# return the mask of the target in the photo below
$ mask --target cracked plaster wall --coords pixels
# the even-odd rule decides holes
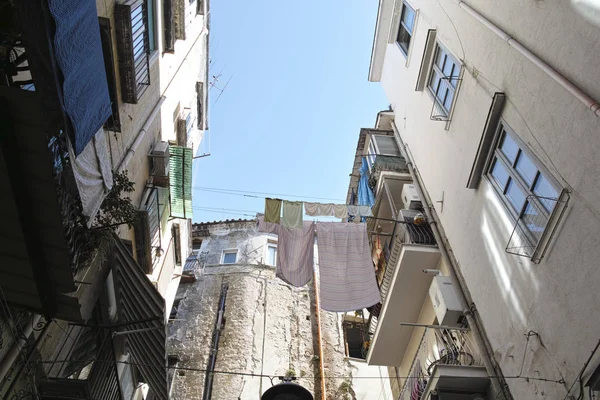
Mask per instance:
[[[313,282],[301,288],[291,287],[275,277],[275,268],[260,263],[266,256],[267,239],[275,240],[276,236],[256,232],[256,223],[252,221],[208,225],[200,250],[201,262],[196,272],[197,282],[181,285],[178,297],[182,298],[175,321],[171,322],[168,341],[169,353],[179,355],[179,367],[206,369],[209,359],[212,336],[217,314],[222,283],[227,282],[229,286],[226,299],[224,328],[220,339],[215,370],[277,376],[292,372],[299,378],[297,382],[320,398],[320,382],[316,318]],[[386,373],[380,373],[379,368],[346,358],[344,340],[341,325],[343,315],[321,311],[321,316],[327,399],[366,399],[383,394],[381,399],[388,399],[389,381]],[[216,373],[213,385],[212,399],[257,399],[272,385],[269,378]],[[175,375],[171,392],[171,399],[201,399],[204,388],[205,373],[196,371],[178,371]],[[222,250],[239,248],[238,265],[220,265]],[[382,380],[365,379],[352,381],[352,376],[383,376]]]

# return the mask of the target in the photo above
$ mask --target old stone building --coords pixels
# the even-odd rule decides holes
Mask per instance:
[[[274,384],[280,383],[279,376],[295,376],[298,383],[309,390],[318,399],[392,399],[387,369],[383,367],[368,367],[356,352],[358,329],[363,317],[329,312],[317,309],[313,281],[303,288],[292,287],[274,276],[277,247],[277,235],[256,232],[256,220],[218,221],[193,225],[193,252],[184,269],[185,275],[176,298],[169,327],[168,349],[171,363],[178,366],[177,372],[172,375],[171,399],[256,399]],[[321,340],[319,340],[319,323],[321,328]],[[319,357],[321,345],[323,360]]]

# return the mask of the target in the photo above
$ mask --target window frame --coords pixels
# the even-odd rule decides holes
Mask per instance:
[[[228,265],[232,265],[237,264],[238,260],[238,249],[226,249],[222,251],[221,260],[221,264]],[[225,255],[228,254],[235,254],[235,261],[232,263],[226,263],[225,260]]]
[[[534,233],[525,225],[522,229],[528,240],[537,247],[546,240],[545,236],[550,227],[554,229],[557,223],[554,217],[557,213],[563,200],[565,190],[544,165],[535,155],[504,119],[500,118],[496,128],[495,136],[489,152],[483,174],[516,224],[523,222],[523,217],[529,206],[531,200],[534,204],[535,209],[542,212],[547,221],[541,232]],[[541,177],[544,177],[556,193],[556,204],[549,210],[538,197],[546,197],[535,193],[535,188]],[[523,153],[537,170],[530,184],[525,179],[516,168]],[[523,205],[518,210],[505,193],[513,181],[524,195]],[[502,150],[503,139],[507,134],[517,146],[517,151],[513,162],[508,158]],[[497,162],[501,162],[508,176],[503,189],[494,177],[492,171]]]
[[[394,41],[399,48],[402,54],[408,59],[409,54],[411,47],[412,41],[414,34],[417,18],[417,13],[416,9],[409,4],[406,0],[402,0],[402,5],[399,18],[397,30]],[[412,28],[410,31],[403,20],[403,16],[406,8],[410,9],[413,14]],[[403,28],[409,35],[409,39],[407,43],[406,50],[402,45],[403,41],[402,43],[399,39]]]
[[[278,249],[277,243],[273,243],[269,242],[267,244],[266,262],[265,265],[274,266],[276,266],[277,261]],[[270,263],[269,254],[269,249],[270,249],[273,248],[274,250],[273,264]]]
[[[370,172],[375,162],[377,156],[380,155],[393,157],[397,157],[402,155],[399,144],[396,140],[395,135],[388,135],[384,134],[370,133],[369,139],[369,143],[367,147],[367,152],[366,156],[368,166]],[[375,136],[389,137],[394,141],[397,150],[397,154],[383,154],[378,145]]]
[[[455,104],[460,85],[461,75],[463,71],[463,67],[462,62],[449,51],[447,47],[438,40],[436,40],[433,51],[426,82],[426,87],[433,99],[442,110],[445,111],[446,117],[450,118]],[[456,78],[456,85],[452,85],[451,79],[448,87],[452,92],[452,101],[447,109],[445,105],[445,97],[443,102],[437,95],[441,82],[447,78]],[[449,59],[453,62],[454,66],[458,68],[457,75],[454,74],[454,67],[450,73],[453,75],[446,76],[443,71],[446,63]],[[439,52],[443,52],[446,58],[441,69],[437,64],[437,60]],[[439,82],[437,86],[438,89],[434,91],[432,85],[432,81],[434,78],[436,72],[439,76]]]

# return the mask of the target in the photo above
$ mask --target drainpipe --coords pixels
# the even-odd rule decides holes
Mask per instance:
[[[502,392],[504,399],[513,399],[505,384],[500,380],[504,381],[501,370],[495,367],[492,361],[491,355],[493,351],[492,347],[485,335],[482,322],[477,314],[473,300],[470,294],[465,280],[459,270],[458,263],[452,251],[448,251],[449,245],[445,233],[441,232],[438,226],[439,219],[428,194],[423,188],[425,187],[418,171],[409,155],[409,149],[400,136],[398,129],[394,121],[392,125],[396,135],[401,144],[400,148],[409,168],[409,172],[414,183],[418,194],[425,204],[423,208],[428,219],[443,259],[446,264],[450,266],[450,274],[453,280],[457,282],[461,298],[468,307],[464,312],[469,326],[479,349],[482,349],[482,359],[487,373],[490,377],[493,388],[496,393]]]
[[[600,117],[600,104],[588,95],[582,90],[529,50],[509,35],[496,25],[479,13],[470,6],[461,0],[453,0],[457,5],[485,26],[500,38],[535,65],[541,69],[551,78],[586,106],[595,116]]]
[[[123,172],[127,167],[131,159],[135,153],[137,149],[154,120],[166,98],[165,96],[161,96],[158,101],[154,108],[146,120],[144,124],[122,160],[119,165],[117,169],[119,173]]]
[[[206,371],[203,395],[203,400],[212,400],[212,393],[214,377],[214,370],[216,362],[218,350],[220,336],[223,329],[224,321],[224,315],[228,288],[228,284],[224,282],[222,285],[219,303],[219,308],[213,333],[213,337],[207,371]]]
[[[32,317],[31,321],[26,324],[23,333],[23,337],[18,339],[12,346],[0,363],[0,381],[1,383],[19,355],[21,350],[26,343],[27,340],[33,331],[33,327],[37,325],[41,319],[41,315],[36,314]]]
[[[316,268],[313,271],[313,279],[315,295],[316,315],[317,325],[318,341],[320,370],[321,390],[321,400],[326,400],[326,390],[324,376],[324,360],[322,342],[321,317],[320,319],[320,300],[318,288],[317,283],[317,279]]]

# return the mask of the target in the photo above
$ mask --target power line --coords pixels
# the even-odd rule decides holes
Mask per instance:
[[[39,361],[35,364],[63,363],[84,362],[118,363],[122,364],[147,367],[152,368],[169,369],[187,371],[218,374],[267,378],[278,378],[283,375],[277,375],[259,374],[243,372],[215,370],[208,370],[200,368],[172,366],[141,363],[126,361],[109,360],[91,359],[93,360],[85,359],[74,360],[62,359],[64,360],[46,361]],[[312,379],[318,378],[329,379],[386,379],[381,376],[354,376],[350,375],[324,376],[307,376],[297,378]],[[538,381],[551,382],[561,384],[565,381],[544,378],[524,376],[505,376],[504,379],[520,379]],[[391,379],[406,379],[413,378],[412,376],[387,376]],[[449,376],[445,378],[465,379],[464,377],[456,376]],[[500,378],[497,376],[487,376],[490,378]]]
[[[277,193],[263,192],[243,190],[228,189],[222,188],[217,188],[197,186],[192,186],[192,189],[203,191],[213,192],[226,194],[237,195],[241,195],[246,197],[259,198],[265,199],[265,196],[258,196],[256,195],[277,196],[289,197],[298,198],[313,199],[326,200],[346,202],[338,198],[318,197],[314,196],[298,195],[287,194]]]

